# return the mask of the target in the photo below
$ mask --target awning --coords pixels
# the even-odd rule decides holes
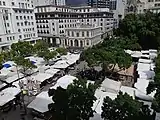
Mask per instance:
[[[12,66],[9,64],[3,64],[3,67],[8,68]]]

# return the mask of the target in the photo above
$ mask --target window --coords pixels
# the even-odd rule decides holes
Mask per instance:
[[[89,31],[87,31],[87,37],[89,37]]]
[[[18,28],[18,32],[21,32],[20,28],[19,30]]]
[[[18,16],[16,16],[17,21],[18,20]]]
[[[6,16],[6,20],[8,20],[8,16]]]
[[[21,22],[21,26],[23,26],[23,22]]]
[[[84,31],[82,31],[82,37],[84,37]]]
[[[2,38],[0,38],[0,42],[2,42]]]
[[[2,5],[2,2],[0,0],[0,5]]]
[[[76,36],[79,37],[79,33],[77,31]]]
[[[3,2],[4,7],[6,5],[4,1]]]
[[[68,30],[68,36],[70,36],[70,32]]]
[[[32,25],[34,25],[34,22],[32,22]]]
[[[13,36],[13,40],[15,40],[15,36]]]
[[[10,26],[8,22],[7,24],[8,28]]]
[[[33,19],[33,16],[31,16],[31,19]]]
[[[17,22],[17,26],[19,26],[19,22]]]
[[[20,16],[21,21],[22,20],[22,16]]]
[[[87,40],[87,45],[89,45],[89,40]]]
[[[15,5],[13,1],[12,4],[13,7]]]
[[[72,30],[72,37],[74,37],[74,32]]]
[[[19,39],[23,38],[21,37],[23,36],[19,35]]]

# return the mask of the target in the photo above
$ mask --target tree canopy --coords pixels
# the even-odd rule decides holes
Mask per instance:
[[[34,68],[36,68],[36,66],[28,59],[26,59],[20,56],[21,57],[14,57],[14,61],[18,66],[22,68],[22,69],[21,73],[25,75],[29,74],[31,74],[27,72],[30,72],[27,70],[30,70]]]
[[[28,43],[30,42],[24,42],[26,41],[22,42],[19,41],[18,43],[13,43],[11,46],[11,50],[13,51],[11,51],[14,56],[19,56],[26,57],[32,55],[34,53],[33,48],[34,47],[30,44]]]
[[[152,117],[151,112],[148,106],[149,105],[144,105],[144,104],[138,101],[133,99],[132,97],[127,94],[125,94],[119,93],[119,94],[115,100],[113,100],[108,97],[105,98],[104,101],[102,108],[102,113],[101,115],[103,119],[110,120],[153,120],[153,115]]]
[[[67,55],[67,49],[62,47],[60,47],[55,50],[61,55]]]
[[[147,88],[147,93],[149,94],[154,91],[156,90],[156,95],[155,93],[154,99],[152,103],[152,107],[155,111],[160,112],[160,56],[159,54],[155,61],[156,63],[156,67],[154,71],[155,71],[155,73],[154,82],[150,82]]]
[[[49,109],[53,114],[53,119],[62,120],[89,120],[90,117],[93,117],[94,110],[93,112],[92,108],[93,104],[96,99],[96,98],[94,95],[97,85],[91,84],[87,84],[87,81],[85,80],[80,79],[78,80],[74,80],[73,84],[69,85],[66,90],[60,87],[59,87],[55,90],[49,90],[49,95],[52,96],[53,102],[53,103],[49,105]]]
[[[118,39],[114,39],[114,38],[110,40],[104,40],[103,43],[101,43],[92,47],[93,48],[89,48],[82,53],[81,58],[81,59],[86,61],[87,62],[89,66],[102,65],[103,70],[106,71],[111,71],[111,73],[112,73],[116,65],[116,63],[121,70],[122,70],[126,68],[129,68],[132,62],[132,59],[130,55],[126,53],[125,54],[124,47],[125,47],[131,43],[127,42],[120,38]]]
[[[148,49],[152,48],[153,49],[157,49],[159,47],[160,43],[160,14],[150,13],[152,12],[148,12],[144,14],[132,14],[126,15],[126,17],[122,20],[120,21],[119,26],[119,27],[114,33],[119,36],[127,37],[132,40],[132,37],[133,35],[137,37],[138,39],[138,41],[137,41],[143,49]]]

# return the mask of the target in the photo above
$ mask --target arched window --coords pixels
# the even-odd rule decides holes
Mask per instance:
[[[65,38],[65,44],[67,47],[67,40]]]
[[[71,39],[71,46],[73,46],[73,41]]]
[[[79,45],[78,40],[76,38],[74,42],[75,47],[78,47]]]
[[[83,41],[80,41],[80,47],[83,47]]]

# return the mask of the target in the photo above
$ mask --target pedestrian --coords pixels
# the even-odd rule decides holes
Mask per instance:
[[[13,107],[15,111],[16,109],[16,104],[14,100],[13,102]]]

